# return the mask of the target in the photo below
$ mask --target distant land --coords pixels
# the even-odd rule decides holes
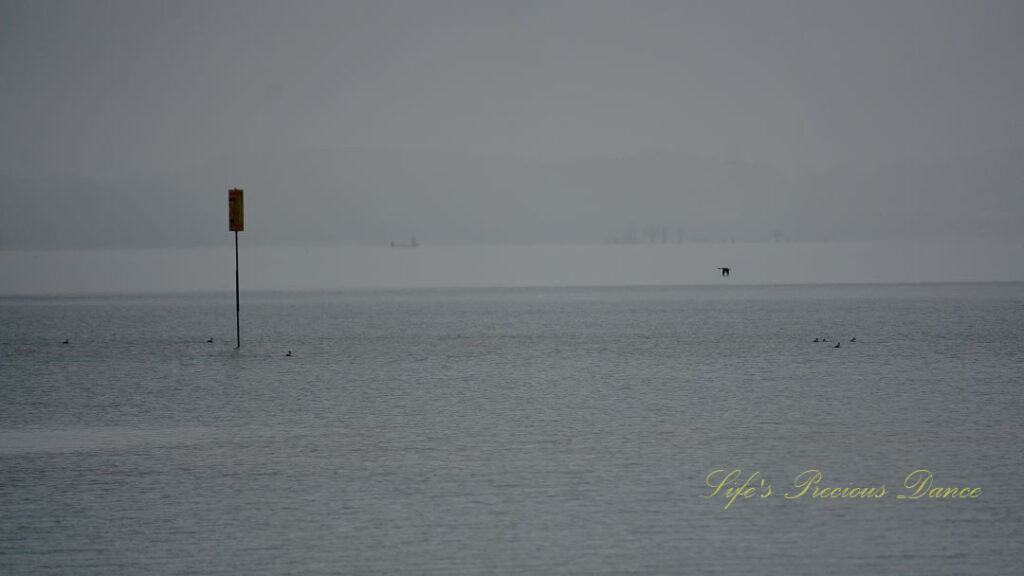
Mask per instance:
[[[248,246],[243,240],[239,256],[242,293],[255,291],[475,287],[724,285],[957,282],[1024,281],[1024,247],[1021,243],[981,241],[932,241],[817,243],[760,243],[588,245],[439,245],[424,243],[414,250],[397,250],[388,245],[370,246],[315,244],[284,246]],[[222,248],[0,251],[0,295],[156,292],[234,291],[234,248],[226,242]],[[721,278],[719,266],[731,268],[730,278]]]

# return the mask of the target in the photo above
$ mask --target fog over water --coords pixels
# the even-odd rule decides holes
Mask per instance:
[[[284,247],[242,247],[240,254],[241,291],[406,288],[553,286],[735,285],[1024,281],[1024,273],[1016,262],[1022,246],[981,242],[891,242],[883,243],[789,244],[750,243],[696,245],[428,246],[408,248],[320,245]],[[0,294],[48,294],[130,292],[228,291],[234,290],[234,254],[231,248],[193,248],[187,249],[86,251],[49,251],[0,253],[0,268],[20,271],[0,277]],[[718,266],[729,265],[731,277],[721,278]]]
[[[1021,565],[1024,386],[1024,3],[1019,0],[5,0],[0,3],[0,574],[282,574],[1012,574]],[[970,497],[903,499],[908,477],[926,469],[936,489],[969,489]],[[228,231],[228,190],[244,188],[245,231]],[[789,500],[799,474],[820,470],[822,494]],[[833,488],[888,486],[886,498],[834,498]],[[736,482],[714,493],[711,477],[763,478],[756,497]]]
[[[786,276],[762,274],[758,281],[828,282],[848,277],[826,271],[858,269],[857,278],[896,280],[1020,279],[1024,237],[1024,117],[1020,2],[564,2],[204,2],[4,3],[0,12],[0,252],[8,266],[0,291],[52,291],[54,276],[71,289],[119,291],[160,285],[212,287],[210,254],[232,246],[226,223],[226,191],[236,186],[246,190],[246,230],[241,236],[252,284],[273,287],[369,284],[606,283],[702,282],[704,273],[677,270],[698,245],[707,259],[756,242],[786,246],[752,249],[797,262],[812,243],[842,245]],[[495,248],[497,272],[481,271],[470,246],[617,245],[592,263],[600,274],[555,264],[559,274],[536,274],[545,264]],[[447,262],[430,255],[351,250],[409,242],[413,236],[426,247],[461,246]],[[353,274],[332,275],[322,250],[327,246],[344,246],[342,260],[370,258]],[[156,250],[152,263],[171,257],[174,278],[158,263],[143,283],[129,250]],[[881,243],[911,244],[947,257],[935,267],[917,261],[918,249],[874,250]],[[689,246],[670,258],[620,247],[631,244]],[[100,268],[110,280],[93,281]]]

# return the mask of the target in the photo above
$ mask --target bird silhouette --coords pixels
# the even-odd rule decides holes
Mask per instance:
[[[721,276],[724,277],[729,277],[730,275],[730,268],[726,267],[721,267],[717,268],[721,271]]]

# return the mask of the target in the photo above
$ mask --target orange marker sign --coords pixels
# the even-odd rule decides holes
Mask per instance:
[[[244,231],[244,213],[243,190],[239,189],[231,189],[229,192],[229,231]]]

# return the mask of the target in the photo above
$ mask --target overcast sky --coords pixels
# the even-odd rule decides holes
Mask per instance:
[[[1019,243],[1024,237],[1024,3],[1017,1],[608,2],[596,0],[255,2],[86,2],[5,0],[0,9],[0,249],[224,246],[227,235],[227,189],[246,189],[246,242],[269,245],[317,242],[382,245],[415,237],[428,244],[575,244],[661,240],[672,242],[773,241],[795,242],[997,238]]]

